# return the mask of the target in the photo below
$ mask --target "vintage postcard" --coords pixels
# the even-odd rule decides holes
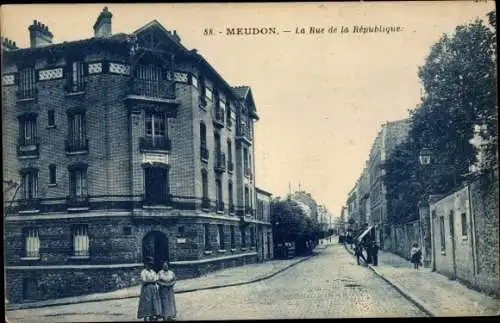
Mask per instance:
[[[1,6],[2,64],[2,133],[5,317],[8,322],[63,322],[420,317],[499,315],[498,128],[496,18],[495,1],[464,1],[160,4],[14,4]]]

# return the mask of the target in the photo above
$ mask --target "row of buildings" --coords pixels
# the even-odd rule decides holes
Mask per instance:
[[[368,161],[362,173],[349,193],[341,214],[349,229],[357,231],[367,224],[382,250],[391,251],[409,260],[412,243],[416,243],[422,248],[424,265],[453,279],[457,279],[469,286],[489,294],[500,295],[500,260],[498,256],[500,248],[499,231],[498,169],[492,169],[480,175],[463,177],[452,191],[429,195],[427,201],[420,201],[418,208],[418,218],[404,223],[392,223],[388,216],[388,201],[384,179],[384,162],[393,151],[395,147],[407,138],[409,129],[408,119],[385,123],[377,136],[371,149]]]
[[[348,224],[349,229],[356,231],[362,228],[366,224],[373,227],[376,240],[384,250],[386,238],[390,232],[387,216],[387,207],[386,190],[383,179],[384,172],[383,167],[384,162],[396,147],[407,138],[409,127],[409,123],[407,119],[402,120],[387,122],[383,124],[372,145],[369,155],[362,172],[355,184],[348,194],[345,206],[342,207],[341,216]]]
[[[259,119],[251,89],[246,86],[232,86],[195,50],[184,47],[176,31],[168,31],[156,19],[130,34],[112,32],[112,13],[105,7],[94,24],[94,37],[61,43],[53,43],[53,35],[47,26],[36,20],[29,27],[30,48],[18,48],[12,40],[2,39],[2,129],[5,227],[4,242],[7,297],[11,303],[106,291],[136,284],[145,257],[152,257],[157,267],[168,260],[180,278],[193,277],[209,271],[273,258],[272,228],[270,222],[270,193],[255,187],[254,124]]]

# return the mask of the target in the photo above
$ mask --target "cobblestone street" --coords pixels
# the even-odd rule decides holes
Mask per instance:
[[[176,295],[178,311],[178,320],[207,320],[252,319],[310,318],[390,317],[423,316],[426,315],[366,267],[356,265],[355,259],[340,245],[331,245],[318,255],[266,280],[245,285],[186,293]],[[12,311],[7,313],[8,322],[59,322],[100,321],[126,321],[136,320],[137,298],[125,299]]]

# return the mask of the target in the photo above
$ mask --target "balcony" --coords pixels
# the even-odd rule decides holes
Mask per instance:
[[[230,160],[228,160],[228,162],[227,169],[229,173],[232,173],[234,170],[234,163]]]
[[[132,79],[131,95],[141,97],[148,98],[154,100],[171,100],[175,99],[175,82],[169,81],[147,80],[139,79],[135,78],[137,79]]]
[[[202,145],[200,148],[201,160],[205,162],[207,162],[209,157],[209,152],[207,148],[207,147]]]
[[[224,111],[219,108],[215,108],[214,111],[213,122],[215,127],[219,128],[223,128],[224,126]]]
[[[18,91],[17,92],[17,98],[20,102],[21,100],[24,101],[36,99],[35,98],[38,92],[36,88],[35,87],[31,87],[25,88],[20,87]]]
[[[250,146],[252,143],[252,137],[250,132],[250,128],[246,125],[242,124],[240,124],[237,130],[236,137],[236,139],[246,141]]]
[[[253,210],[252,207],[248,206],[246,206],[245,209],[245,215],[250,216],[254,215],[253,214]]]
[[[170,151],[171,149],[171,141],[169,138],[162,136],[149,136],[145,137],[141,137],[139,141],[139,147],[140,151]]]
[[[219,152],[215,152],[214,169],[217,172],[225,172],[226,168],[226,157],[224,153]]]
[[[17,156],[21,158],[37,158],[39,155],[39,138],[37,137],[33,137],[28,139],[26,138],[18,138],[17,151]]]
[[[74,195],[70,195],[72,196],[67,196],[67,206],[68,210],[73,209],[85,209],[85,210],[89,209],[89,199],[88,195],[79,195],[81,196]]]
[[[222,201],[217,201],[216,204],[217,205],[216,208],[217,206],[216,211],[219,212],[223,212],[224,210],[224,202]]]
[[[33,198],[29,199],[25,199],[21,200],[18,202],[19,208],[19,212],[22,213],[35,213],[39,212],[40,208],[40,199],[36,198]]]
[[[65,141],[66,151],[67,154],[83,154],[88,152],[88,139],[70,139],[72,140],[67,140]]]
[[[202,198],[201,208],[206,210],[210,209],[211,205],[210,200],[207,198]]]

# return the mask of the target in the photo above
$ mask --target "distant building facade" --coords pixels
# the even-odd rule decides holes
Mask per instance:
[[[250,87],[233,87],[195,50],[184,48],[176,32],[167,31],[156,19],[131,34],[111,34],[112,14],[105,7],[94,26],[94,38],[54,44],[48,27],[36,21],[28,28],[32,47],[19,49],[12,41],[3,40],[2,88],[4,179],[19,183],[17,189],[10,188],[5,199],[7,211],[5,236],[7,296],[11,302],[35,300],[105,291],[138,283],[138,275],[145,257],[153,257],[156,267],[168,260],[179,277],[194,277],[215,269],[255,262],[258,258],[257,229],[268,235],[269,225],[267,219],[256,220],[256,203],[254,143],[254,122],[258,120]]]
[[[316,201],[312,198],[311,194],[299,189],[299,190],[296,191],[289,194],[289,198],[292,200],[296,201],[304,210],[307,215],[314,219],[318,219],[318,205]]]
[[[273,251],[273,236],[271,218],[271,202],[272,194],[261,189],[257,187],[256,190],[257,207],[256,208],[256,219],[258,246],[259,247],[257,251],[260,261],[270,260],[274,258]]]

